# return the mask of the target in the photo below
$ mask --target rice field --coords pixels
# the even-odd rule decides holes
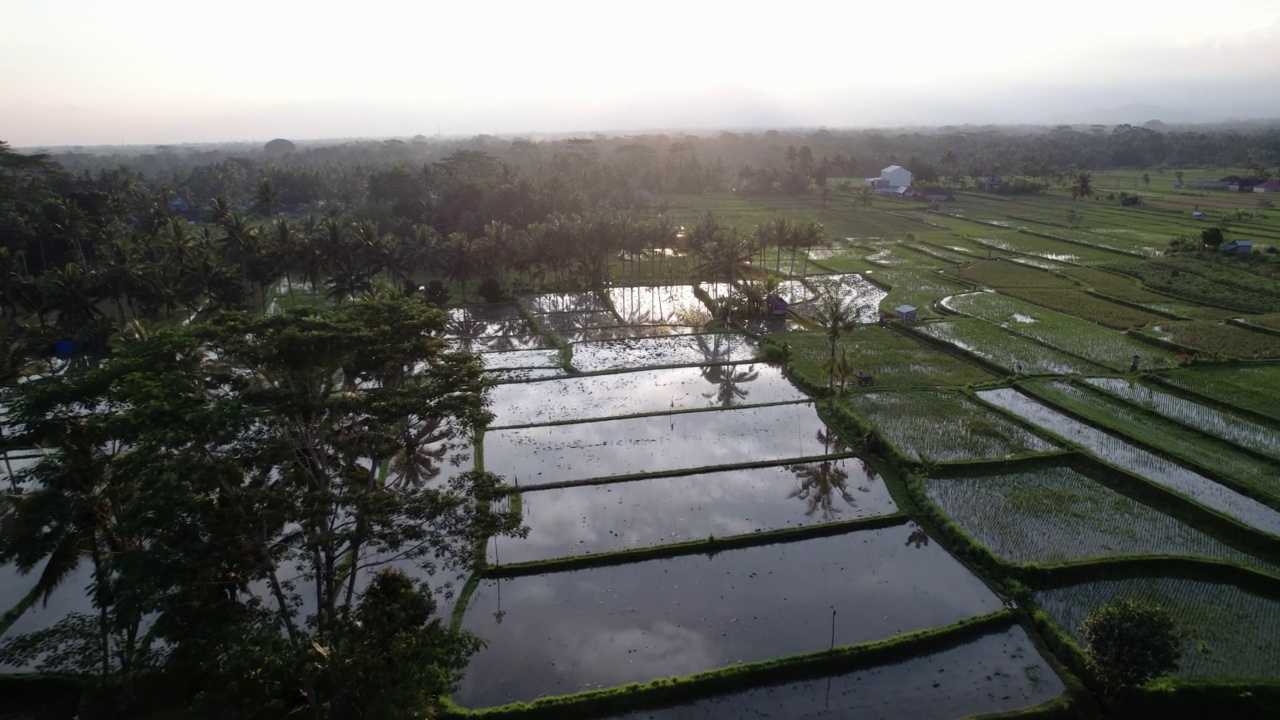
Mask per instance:
[[[1231,585],[1176,578],[1136,578],[1132,579],[1099,581],[1037,592],[1037,600],[1048,613],[1081,643],[1078,628],[1092,607],[1122,597],[1134,597],[1164,606],[1171,613],[1182,636],[1182,653],[1175,677],[1191,679],[1235,679],[1254,678],[1271,681],[1280,673],[1280,601],[1252,594]]]
[[[1043,429],[1078,445],[1101,460],[1131,473],[1180,496],[1230,517],[1244,525],[1280,537],[1280,512],[1173,462],[1130,444],[1117,437],[1058,412],[1013,389],[1002,388],[977,392],[978,397]]]
[[[920,324],[915,327],[917,331],[979,356],[1010,372],[1031,375],[1085,375],[1106,371],[1103,367],[1074,356],[1049,348],[983,320],[964,317]]]
[[[612,287],[608,292],[610,301],[625,325],[691,325],[700,324],[695,320],[710,320],[706,306],[694,295],[692,284],[652,287]],[[704,289],[713,296],[726,294],[729,290],[727,283],[705,284]]]
[[[827,432],[811,403],[791,404],[604,420],[579,423],[486,431],[483,440],[484,469],[526,486],[618,476],[791,459],[823,455],[831,451],[831,441],[823,442]]]
[[[896,527],[721,552],[481,582],[468,604],[461,626],[485,637],[488,645],[471,659],[458,692],[451,698],[466,708],[476,708],[681,675],[727,666],[882,639],[910,631],[943,626],[1001,609],[1001,600],[940,547],[906,542],[913,530]],[[840,614],[833,637],[832,608]]]
[[[617,716],[612,720],[687,720],[691,718],[807,718],[829,716],[852,718],[921,718],[958,717],[1016,710],[1040,704],[1060,695],[1066,688],[1019,625],[988,635],[954,648],[886,665],[708,698],[662,709],[644,710]]]
[[[1106,300],[1077,290],[1057,289],[1035,289],[1015,288],[1001,291],[1011,296],[1053,310],[1080,318],[1112,329],[1123,330],[1142,327],[1153,323],[1167,322],[1167,319],[1149,312]]]
[[[1134,339],[1121,332],[1101,327],[1076,317],[1037,306],[1005,295],[988,292],[973,292],[949,297],[943,302],[949,309],[999,325],[1013,332],[1041,341],[1055,348],[1116,370],[1128,370],[1133,356],[1138,355],[1143,368],[1171,364],[1176,357],[1173,352]]]
[[[1157,381],[1221,402],[1235,406],[1280,421],[1280,365],[1271,364],[1227,366],[1196,365],[1171,371],[1154,376]]]
[[[919,461],[944,462],[960,460],[1009,458],[1014,456],[1057,449],[1053,444],[1033,434],[1022,427],[956,393],[932,392],[876,392],[852,394],[846,401],[855,413],[868,421],[906,455]]]
[[[708,365],[750,361],[758,355],[758,344],[750,338],[730,333],[685,335],[614,340],[577,342],[571,345],[570,365],[580,372],[595,372],[686,365]]]
[[[862,323],[872,323],[879,319],[879,307],[886,295],[886,291],[867,281],[860,275],[855,274],[810,276],[806,282],[815,290],[809,294],[807,301],[792,304],[790,310],[800,316],[812,321],[820,297],[835,295],[843,302],[858,308],[858,321]]]
[[[939,314],[933,310],[934,302],[968,289],[965,285],[928,270],[873,269],[867,275],[879,283],[892,287],[880,304],[881,309],[890,313],[899,305],[908,304],[917,308],[919,318],[935,317]]]
[[[1207,321],[1171,322],[1166,321],[1146,331],[1156,337],[1182,345],[1213,357],[1223,357],[1241,359],[1270,359],[1280,357],[1280,336],[1257,332],[1231,325]]]
[[[1089,385],[1162,416],[1280,460],[1280,431],[1275,428],[1165,392],[1151,388],[1135,380],[1120,378],[1089,378],[1085,380]]]
[[[662,413],[804,400],[808,397],[793,385],[777,368],[761,364],[674,368],[562,378],[547,381],[505,385],[491,391],[493,427],[553,423],[652,413]]]
[[[876,387],[959,387],[990,380],[991,376],[980,368],[909,337],[878,326],[863,326],[842,335],[837,347],[837,354],[844,348],[857,369],[873,376]],[[827,379],[822,368],[830,355],[830,347],[824,334],[815,332],[783,332],[771,336],[772,341],[790,346],[789,368],[814,386],[827,386]]]
[[[1084,389],[1066,382],[1036,382],[1029,385],[1039,395],[1100,427],[1122,434],[1168,455],[1199,466],[1219,476],[1232,479],[1258,496],[1280,503],[1280,465],[1241,451],[1230,444],[1198,433],[1181,424],[1156,416],[1140,414],[1134,406],[1115,400],[1104,394]]]
[[[1072,281],[1052,273],[1018,264],[996,260],[979,260],[966,266],[949,270],[948,273],[968,282],[981,286],[1000,289],[1011,288],[1074,289]]]
[[[854,457],[823,462],[740,469],[703,474],[523,492],[523,523],[530,529],[526,538],[495,538],[487,545],[488,561],[495,564],[531,561],[730,536],[892,514],[898,510],[885,485],[870,466]]]
[[[1125,555],[1166,555],[1195,557],[1223,561],[1277,574],[1274,567],[1172,517],[1128,497],[1068,467],[1053,467],[1026,472],[969,477],[943,477],[926,479],[927,494],[968,534],[999,556],[1018,564],[1032,563],[1048,565]]]

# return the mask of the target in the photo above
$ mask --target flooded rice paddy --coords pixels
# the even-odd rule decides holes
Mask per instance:
[[[661,369],[566,378],[543,382],[505,385],[491,391],[493,427],[550,423],[631,415],[805,400],[806,396],[785,377],[779,368],[763,364],[740,364]]]
[[[530,530],[527,538],[498,538],[489,542],[488,557],[491,563],[516,563],[721,537],[886,515],[898,511],[882,479],[864,462],[854,457],[823,462],[740,469],[712,473],[523,492],[523,522]]]
[[[823,443],[826,429],[811,403],[792,404],[604,420],[560,425],[490,430],[484,436],[484,468],[523,485],[531,485],[754,462],[777,461],[831,453],[831,442]]]
[[[732,333],[699,334],[574,343],[571,348],[572,354],[571,365],[581,372],[593,372],[667,366],[720,364],[753,360],[758,354],[758,344],[750,338]]]
[[[1001,600],[938,545],[910,542],[912,530],[904,526],[715,553],[481,582],[469,602],[462,626],[487,638],[490,644],[473,658],[454,700],[465,707],[482,707],[697,672],[720,667],[827,649],[832,643],[832,608],[837,612],[834,645],[863,643],[921,629],[939,627],[1001,609]]]
[[[1014,626],[1006,630],[994,632],[954,648],[890,664],[789,683],[772,685],[666,708],[633,712],[612,720],[688,720],[694,718],[787,718],[842,717],[864,720],[933,720],[1023,709],[1053,699],[1066,691],[1063,683],[1020,626]]]

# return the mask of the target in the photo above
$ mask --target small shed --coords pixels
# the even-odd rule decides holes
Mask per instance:
[[[788,311],[788,304],[786,300],[775,294],[770,294],[766,300],[771,315],[778,316],[786,315]]]
[[[1253,245],[1253,240],[1234,240],[1223,244],[1220,248],[1221,251],[1228,254],[1239,256],[1246,256],[1252,253]]]
[[[1280,182],[1274,181],[1267,181],[1254,186],[1252,190],[1256,193],[1267,193],[1280,192]]]
[[[1202,211],[1198,210],[1194,210],[1191,214],[1193,218],[1203,218],[1206,214]]]
[[[895,308],[898,318],[901,320],[909,322],[913,322],[917,320],[917,308],[906,303]]]

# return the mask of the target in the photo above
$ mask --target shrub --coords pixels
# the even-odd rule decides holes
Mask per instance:
[[[1131,598],[1122,597],[1092,609],[1079,628],[1086,645],[1089,666],[1097,679],[1108,692],[1139,685],[1176,669],[1179,655],[1179,639],[1172,616],[1162,607]]]
[[[487,303],[496,303],[501,301],[505,298],[505,294],[498,279],[494,277],[487,277],[479,285],[477,292]]]

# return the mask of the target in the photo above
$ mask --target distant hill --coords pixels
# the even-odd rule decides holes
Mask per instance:
[[[1122,124],[1143,125],[1153,120],[1166,124],[1189,124],[1205,122],[1211,120],[1193,112],[1179,110],[1165,106],[1142,103],[1136,103],[1119,107],[1075,112],[1046,118],[1046,124],[1094,124],[1113,125]]]

